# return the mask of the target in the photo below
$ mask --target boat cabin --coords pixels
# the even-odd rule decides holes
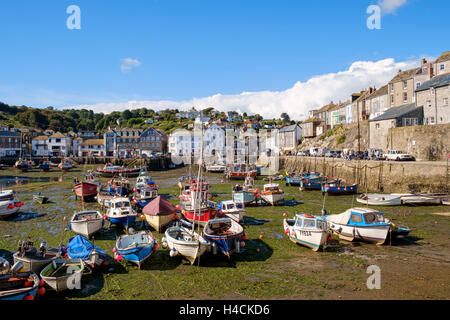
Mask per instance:
[[[313,215],[301,214],[297,214],[295,220],[295,222],[294,227],[304,229],[318,229],[326,231],[327,229],[327,224],[326,220],[321,217],[311,216]]]
[[[342,224],[346,224],[356,226],[379,225],[387,225],[386,220],[383,213],[374,210],[369,208],[354,208],[347,210],[343,215],[343,219],[348,220]]]
[[[222,201],[219,205],[219,210],[223,211],[224,212],[233,211],[244,210],[244,206],[243,203],[235,202],[231,200],[227,200],[229,201]]]
[[[282,190],[279,189],[279,184],[272,183],[270,184],[265,184],[264,187],[264,193],[282,193]]]

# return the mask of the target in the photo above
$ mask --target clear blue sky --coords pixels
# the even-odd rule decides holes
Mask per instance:
[[[410,0],[395,13],[382,17],[382,30],[368,30],[366,26],[366,8],[378,0],[325,0],[321,1],[285,0],[145,0],[116,1],[94,0],[34,0],[0,1],[0,102],[41,107],[134,100],[181,100],[218,94],[236,94],[244,91],[283,90],[291,87],[297,81],[305,81],[313,76],[346,69],[353,61],[392,58],[402,61],[423,55],[437,56],[443,51],[450,50],[448,14],[450,10],[450,0]],[[66,25],[66,8],[73,3],[81,8],[81,30],[67,30]],[[124,74],[121,70],[121,61],[124,57],[140,60],[141,65]]]

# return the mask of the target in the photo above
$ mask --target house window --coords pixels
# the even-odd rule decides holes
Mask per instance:
[[[407,80],[403,81],[403,89],[406,90],[407,88],[407,81],[405,81]]]
[[[444,64],[441,64],[440,66],[440,70],[444,70]]]
[[[443,98],[443,104],[444,106],[448,106],[448,98]]]
[[[408,96],[406,92],[404,93],[403,94],[403,102],[407,102],[408,98]]]
[[[431,100],[427,100],[427,106],[430,107],[432,106]]]
[[[418,125],[418,118],[405,118],[401,119],[403,120],[403,126],[411,126]]]
[[[433,117],[429,117],[428,120],[429,124],[435,124],[435,118]]]
[[[416,87],[416,89],[420,87],[421,83],[422,82],[417,82]]]
[[[380,124],[378,122],[375,127],[377,128],[375,129],[380,129]]]
[[[394,83],[391,83],[390,86],[391,91],[393,92],[394,90]]]
[[[394,102],[394,95],[391,95],[391,104],[395,103]]]

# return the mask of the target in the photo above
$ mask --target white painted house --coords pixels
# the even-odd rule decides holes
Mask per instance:
[[[69,156],[71,152],[72,140],[70,137],[66,136],[59,132],[56,133],[48,137],[48,142],[49,156],[61,157],[65,157]]]

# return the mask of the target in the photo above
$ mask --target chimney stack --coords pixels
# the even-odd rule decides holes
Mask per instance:
[[[425,65],[427,62],[428,61],[424,58],[422,58],[422,65]]]

